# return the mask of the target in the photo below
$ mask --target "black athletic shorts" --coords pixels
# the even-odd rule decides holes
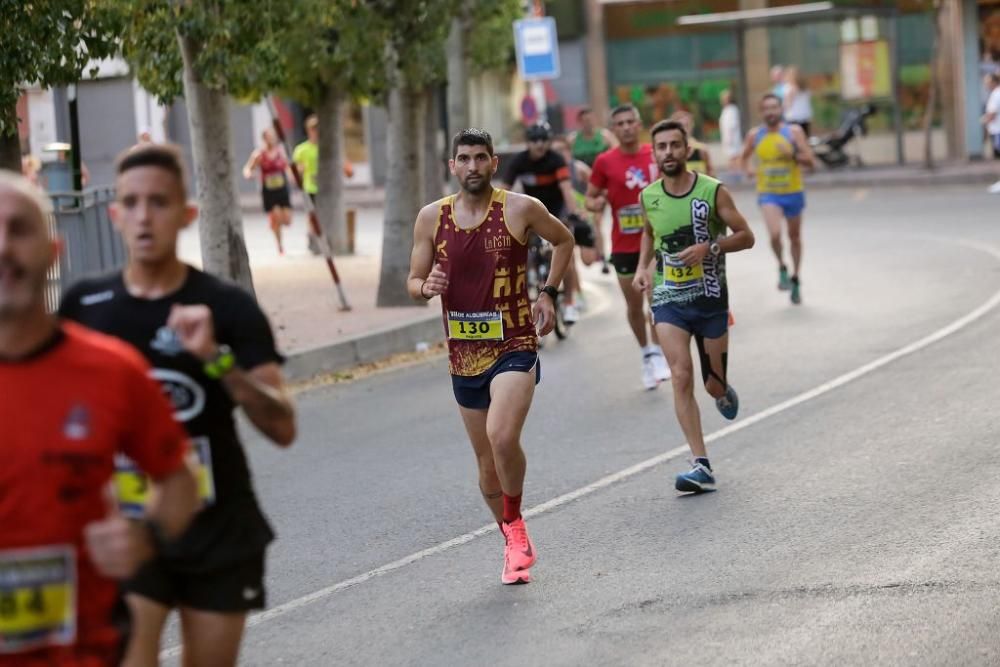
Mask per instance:
[[[263,207],[265,212],[270,212],[273,208],[278,207],[291,208],[290,195],[287,186],[279,188],[272,189],[262,188],[262,199]]]
[[[229,613],[263,609],[265,605],[264,573],[265,565],[265,552],[211,571],[194,573],[178,571],[166,559],[157,558],[143,565],[133,578],[124,586],[126,592],[136,594],[168,607],[184,606],[201,611]]]
[[[566,223],[573,233],[576,246],[584,248],[593,248],[595,245],[595,238],[592,226],[584,219],[578,216],[570,215],[567,219]]]
[[[610,256],[610,261],[619,276],[625,277],[632,276],[636,273],[639,261],[640,253],[612,253]]]
[[[524,351],[509,352],[501,357],[486,371],[476,376],[460,376],[452,375],[453,390],[456,400],[460,406],[470,409],[485,410],[489,408],[491,402],[490,387],[492,380],[498,375],[505,372],[530,372],[533,368],[536,376],[535,385],[541,381],[540,361],[536,352]]]

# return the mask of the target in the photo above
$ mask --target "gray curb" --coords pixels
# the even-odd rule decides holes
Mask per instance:
[[[395,354],[415,351],[417,344],[423,342],[432,344],[445,340],[440,311],[436,309],[424,318],[401,325],[355,335],[335,343],[289,354],[284,367],[285,377],[293,381],[306,380],[320,374],[343,371],[361,364],[379,361]]]

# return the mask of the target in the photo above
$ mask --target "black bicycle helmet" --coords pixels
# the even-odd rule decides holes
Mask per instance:
[[[526,137],[528,141],[547,141],[552,139],[552,129],[548,122],[537,122],[529,127],[526,132]]]

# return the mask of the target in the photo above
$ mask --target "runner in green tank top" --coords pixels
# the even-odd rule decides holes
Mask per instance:
[[[691,470],[677,476],[675,486],[681,492],[701,492],[715,489],[715,479],[706,451],[698,406],[694,397],[693,363],[690,344],[693,336],[697,344],[704,386],[725,418],[734,419],[738,412],[738,396],[727,380],[728,340],[728,290],[724,254],[752,248],[754,236],[727,189],[716,179],[689,171],[687,167],[688,139],[684,126],[676,121],[660,121],[651,131],[654,154],[663,177],[644,189],[640,195],[645,221],[638,268],[634,281],[636,289],[652,293],[652,309],[658,339],[670,366],[676,414],[694,457]],[[655,259],[655,276],[650,274]]]
[[[579,130],[573,133],[569,137],[573,158],[584,162],[588,167],[592,167],[598,155],[618,145],[618,141],[610,131],[603,127],[598,127],[593,111],[589,107],[584,107],[577,113],[577,119],[580,126]]]

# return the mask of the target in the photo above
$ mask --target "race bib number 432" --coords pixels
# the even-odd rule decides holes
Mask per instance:
[[[448,311],[448,334],[450,339],[457,340],[503,340],[503,317],[499,311],[489,312],[471,313]]]
[[[18,652],[47,646],[71,645],[76,639],[77,600],[75,551],[70,545],[0,551],[0,654]]]
[[[116,498],[123,515],[138,519],[143,516],[145,506],[148,500],[150,487],[150,480],[128,457],[118,454],[115,461],[114,486]],[[210,444],[207,437],[192,438],[192,450],[188,455],[196,473],[200,498],[205,506],[215,503],[215,488]]]

